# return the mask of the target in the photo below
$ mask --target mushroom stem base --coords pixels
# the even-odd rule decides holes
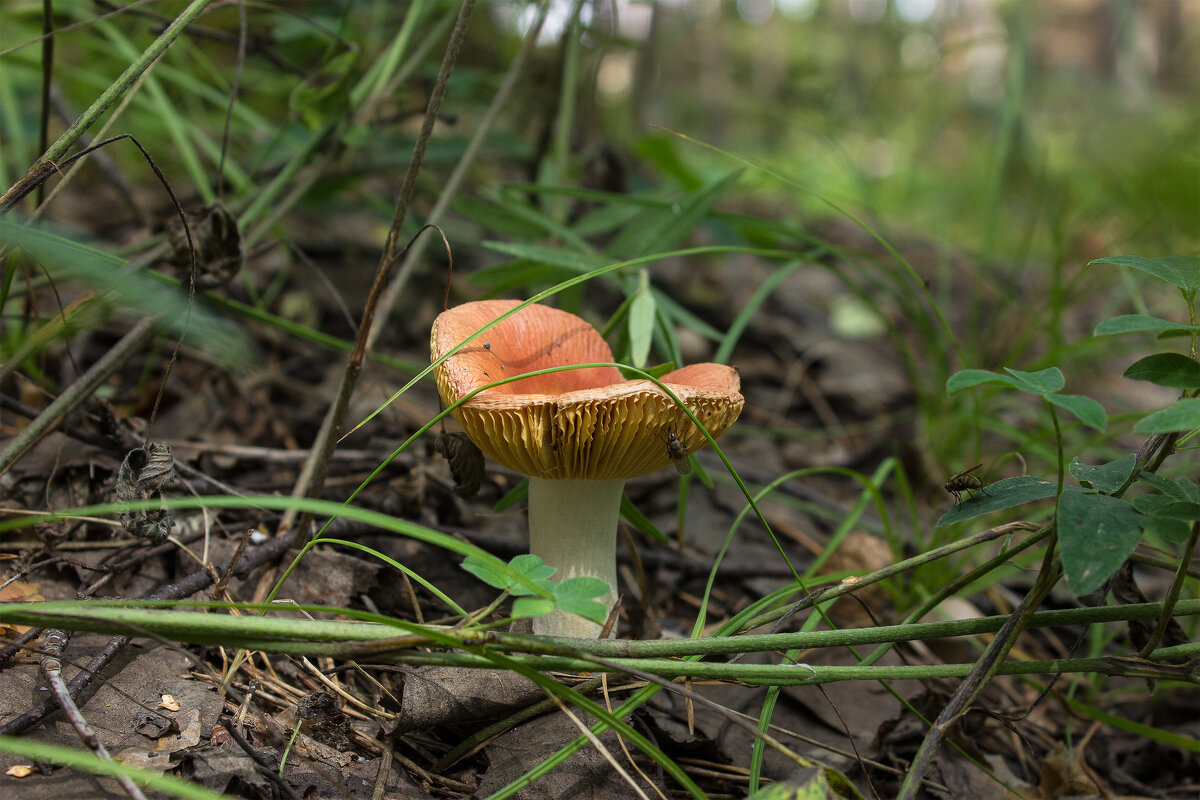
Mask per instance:
[[[530,477],[529,500],[530,552],[542,558],[543,562],[557,569],[551,580],[559,581],[582,576],[599,578],[610,585],[609,593],[596,599],[611,611],[617,598],[616,538],[624,480],[553,480]],[[560,637],[597,638],[603,627],[572,613],[558,611],[532,620],[535,634]]]

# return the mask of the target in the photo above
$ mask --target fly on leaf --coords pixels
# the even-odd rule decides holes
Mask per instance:
[[[968,492],[968,502],[973,496],[972,492],[981,492],[986,495],[981,479],[977,476],[972,474],[983,465],[978,464],[971,468],[952,475],[946,482],[944,486],[945,490],[955,497],[955,506],[962,502],[960,494],[964,492]]]

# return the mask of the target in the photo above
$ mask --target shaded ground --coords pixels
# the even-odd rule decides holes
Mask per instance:
[[[521,679],[444,669],[337,664],[258,654],[239,664],[224,695],[218,688],[235,652],[209,647],[180,647],[134,638],[87,688],[82,712],[111,752],[126,761],[172,772],[234,797],[486,797],[538,764],[579,732],[575,722],[556,709],[497,728],[496,736],[448,764],[445,756],[488,725],[545,698]],[[900,454],[919,476],[920,459],[904,450],[913,417],[907,380],[883,339],[833,339],[818,311],[837,288],[816,265],[791,278],[755,319],[737,355],[747,402],[742,421],[722,442],[746,481],[760,485],[793,468],[830,464],[868,471],[886,455]],[[166,493],[287,493],[326,404],[322,392],[340,372],[340,357],[265,334],[258,342],[262,368],[253,375],[230,376],[184,355],[170,380],[153,436],[170,444],[179,477]],[[1041,685],[1002,678],[956,728],[929,776],[931,797],[1005,797],[1005,790],[971,761],[1033,797],[1116,795],[1194,797],[1197,757],[1148,739],[1131,737],[1068,711],[1055,693],[1026,713]],[[108,523],[84,520],[43,525],[9,535],[6,600],[150,596],[192,574],[204,587],[190,598],[209,599],[212,582],[247,531],[274,534],[277,515],[228,511],[178,514],[171,541],[158,547],[131,541]],[[848,773],[866,795],[890,796],[925,730],[884,687],[853,682],[782,690],[772,722],[787,747]],[[110,384],[110,396],[39,442],[3,478],[7,508],[65,508],[111,499],[119,465],[149,407],[136,379],[144,364],[135,359]],[[622,546],[623,636],[680,636],[690,630],[713,556],[744,501],[735,489],[721,481],[713,491],[691,487],[683,550],[660,545],[631,529],[637,560]],[[524,511],[491,509],[519,478],[491,465],[480,494],[468,502],[454,496],[448,468],[426,440],[399,457],[357,501],[464,537],[505,558],[523,551]],[[721,705],[721,711],[664,692],[632,716],[633,724],[686,769],[711,797],[744,797],[753,738],[730,720],[735,714],[757,719],[764,688],[696,684],[691,689]],[[430,594],[360,553],[318,548],[301,565],[279,595],[297,602],[356,607],[424,622],[448,613]],[[790,484],[765,509],[791,560],[800,568],[811,561],[856,496],[849,482],[818,478]],[[342,445],[324,495],[341,501],[406,435],[438,411],[435,396],[423,385]],[[775,547],[757,525],[744,525],[717,578],[707,619],[714,624],[789,580]],[[396,558],[470,608],[484,606],[494,595],[439,549],[340,522],[335,532]],[[733,268],[667,269],[658,278],[703,318],[724,328],[732,296],[736,308],[766,268],[748,261]],[[630,797],[632,791],[598,749],[589,746],[520,794],[521,798]],[[1172,690],[1148,695],[1143,684],[1112,681],[1106,711],[1196,737],[1197,693]],[[0,779],[28,798],[122,796],[115,784],[66,770]],[[0,725],[9,725],[44,695],[33,654],[13,655],[0,678]],[[677,474],[665,470],[629,484],[629,497],[661,530],[676,534]],[[892,555],[880,537],[854,533],[827,567],[860,574],[891,562]],[[838,625],[883,624],[893,619],[888,593],[875,589],[831,608]],[[970,661],[978,651],[962,641],[901,647],[892,662]],[[890,688],[932,717],[953,689],[953,683],[900,681]],[[1076,646],[1077,630],[1024,637],[1022,658],[1064,657]],[[431,302],[388,342],[414,363],[423,357],[420,333],[438,308]],[[278,574],[272,559],[229,582],[225,599],[251,600]],[[1022,592],[1017,585],[960,604],[964,615],[1008,612]],[[372,368],[350,418],[365,413],[390,392],[394,376]],[[80,634],[65,651],[67,677],[106,646],[106,638]],[[100,357],[123,326],[117,322],[71,347],[84,364]],[[53,714],[25,732],[43,741],[78,745],[66,721]],[[300,713],[309,723],[289,754],[282,781],[273,775]],[[783,780],[795,765],[768,750],[764,778]],[[633,761],[669,797],[681,792],[638,754]],[[849,653],[838,651],[802,655],[807,663],[855,663]],[[613,758],[636,776],[619,742],[610,733],[600,738]],[[310,293],[314,308],[336,328],[337,308]],[[334,699],[318,670],[362,705]],[[634,683],[613,678],[609,695],[622,699]],[[1061,745],[1069,730],[1084,761],[1067,756]],[[930,490],[921,495],[933,508],[950,503]],[[262,546],[256,537],[240,564],[248,566]],[[700,461],[716,475],[718,463],[705,451]],[[689,357],[704,358],[705,343],[694,342]]]

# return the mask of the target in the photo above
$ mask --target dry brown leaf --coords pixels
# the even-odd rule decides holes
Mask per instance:
[[[40,584],[21,580],[17,580],[0,589],[0,602],[4,603],[27,602],[33,602],[46,600],[40,593]]]
[[[1080,762],[1081,753],[1068,753],[1065,745],[1060,741],[1043,761],[1041,768],[1041,783],[1039,789],[1043,800],[1056,800],[1068,797],[1088,797],[1098,795],[1099,791]]]

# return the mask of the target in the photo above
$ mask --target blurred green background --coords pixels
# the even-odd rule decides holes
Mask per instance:
[[[814,298],[804,323],[820,335],[848,342],[886,340],[905,365],[920,422],[913,435],[931,474],[978,461],[983,424],[1017,449],[1049,454],[1045,420],[990,419],[983,407],[945,397],[944,380],[960,367],[1064,368],[1069,390],[1097,395],[1112,413],[1143,411],[1166,394],[1139,395],[1117,379],[1137,342],[1089,337],[1096,320],[1134,310],[1180,319],[1179,296],[1113,267],[1086,267],[1102,256],[1193,254],[1200,244],[1200,3],[1180,1],[805,0],[550,2],[541,38],[472,161],[466,151],[541,5],[495,0],[477,6],[427,156],[404,232],[411,235],[437,210],[455,259],[452,301],[488,293],[526,296],[593,265],[688,245],[717,244],[785,248],[837,278],[844,290],[813,289],[815,271],[802,268],[794,280]],[[186,207],[223,198],[240,222],[248,265],[231,290],[236,301],[296,335],[349,337],[382,247],[398,190],[458,4],[446,2],[313,2],[246,5],[245,58],[238,55],[239,5],[215,3],[104,118],[107,133],[132,132],[152,155]],[[55,2],[50,142],[122,72],[185,4]],[[120,142],[87,159],[44,216],[129,258],[159,247],[173,209],[136,148]],[[9,0],[0,19],[0,185],[11,185],[39,156],[43,3]],[[662,319],[654,359],[675,361],[684,352],[672,329],[688,329],[703,342],[687,354],[710,358],[731,314],[707,320],[699,305],[716,269],[742,270],[744,263],[710,257],[689,273],[653,268]],[[441,243],[426,248],[396,298],[380,342],[419,363],[427,325],[442,303],[447,258]],[[607,277],[587,299],[593,313],[606,316],[639,285],[628,275]],[[446,180],[461,163],[464,181],[450,193]],[[583,305],[582,291],[561,295],[565,307]],[[9,354],[27,329],[9,326]],[[332,281],[347,308],[329,301]]]

